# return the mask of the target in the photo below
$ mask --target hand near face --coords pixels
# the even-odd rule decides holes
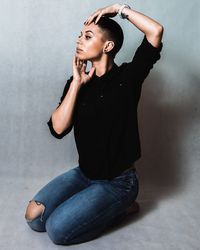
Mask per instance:
[[[95,67],[92,67],[87,75],[85,71],[87,66],[87,61],[80,60],[77,56],[74,56],[73,61],[73,79],[74,79],[80,82],[80,84],[84,84],[88,82],[92,77],[94,73],[95,69]]]

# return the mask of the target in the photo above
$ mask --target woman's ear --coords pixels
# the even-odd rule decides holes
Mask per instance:
[[[107,41],[104,47],[103,52],[106,53],[110,52],[114,47],[115,45],[116,44],[112,41]]]

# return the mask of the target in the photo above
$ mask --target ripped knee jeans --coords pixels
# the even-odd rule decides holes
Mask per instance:
[[[79,243],[91,240],[97,237],[110,225],[123,218],[127,215],[126,209],[134,202],[138,194],[139,188],[139,182],[136,170],[126,170],[120,175],[110,180],[93,180],[89,179],[84,175],[79,166],[77,166],[56,177],[42,188],[32,199],[44,205],[45,207],[44,211],[36,218],[32,220],[27,220],[28,224],[34,231],[47,232],[51,240],[56,244],[66,245]]]

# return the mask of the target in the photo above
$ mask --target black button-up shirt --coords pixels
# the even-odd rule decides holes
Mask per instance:
[[[57,134],[53,128],[51,119],[47,122],[51,132],[56,138],[60,139],[71,131],[72,127],[74,128],[74,135],[79,158],[79,165],[84,174],[91,179],[111,179],[117,176],[134,162],[141,157],[141,148],[138,127],[137,110],[138,102],[140,98],[142,83],[155,63],[160,59],[160,54],[163,44],[156,48],[149,43],[145,35],[142,43],[137,49],[131,61],[122,63],[119,67],[115,62],[111,69],[103,75],[99,77],[94,73],[92,79],[80,88],[77,98],[73,116],[73,124],[61,134]],[[66,84],[58,107],[62,102],[66,94],[73,79],[72,75],[68,80]]]

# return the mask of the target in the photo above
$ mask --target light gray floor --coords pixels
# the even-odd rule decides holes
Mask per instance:
[[[113,228],[100,237],[92,241],[71,246],[60,246],[53,244],[46,233],[39,233],[31,230],[27,225],[24,219],[24,215],[26,204],[33,194],[54,176],[37,177],[29,178],[31,177],[1,176],[0,181],[1,198],[0,205],[0,250],[20,250],[35,249],[39,250],[48,249],[48,250],[68,248],[69,249],[117,249],[156,250],[154,249],[163,250],[173,249],[176,250],[195,250],[199,249],[199,237],[200,233],[199,228],[199,210],[200,204],[198,190],[198,185],[192,182],[191,183],[186,180],[180,183],[179,186],[174,185],[166,187],[159,185],[159,189],[154,185],[145,184],[145,176],[141,174],[140,181],[144,180],[144,184],[140,185],[140,192],[137,200],[140,204],[141,210],[137,216],[130,216],[119,225]],[[141,170],[138,170],[139,175]],[[192,175],[190,179],[192,181]]]

